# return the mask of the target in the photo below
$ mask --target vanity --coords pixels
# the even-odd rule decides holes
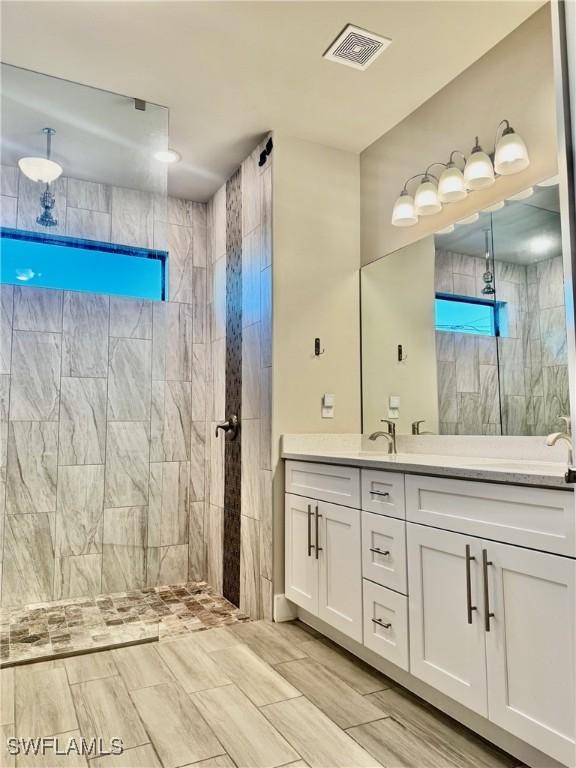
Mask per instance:
[[[394,455],[348,447],[306,444],[293,436],[285,436],[285,596],[297,609],[298,616],[402,684],[531,765],[576,765],[575,640],[576,519],[572,487],[565,484],[562,463],[402,453]]]

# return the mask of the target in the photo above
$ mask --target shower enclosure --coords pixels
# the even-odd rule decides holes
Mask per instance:
[[[226,274],[215,275],[211,244],[224,227],[224,256],[226,252],[226,208],[167,197],[167,168],[153,154],[168,147],[168,109],[3,64],[2,125],[2,221],[0,361],[0,555],[1,575],[0,664],[7,665],[38,658],[155,639],[262,614],[260,561],[247,564],[246,554],[258,553],[260,510],[253,498],[245,501],[248,522],[240,534],[241,500],[224,522],[224,440],[210,437],[221,406],[215,403],[233,369],[212,361],[226,346]],[[260,227],[269,167],[257,170],[257,150],[238,173],[238,203],[257,200],[254,225]],[[52,128],[51,160],[62,166],[62,174],[48,184],[30,179],[17,166],[22,157],[46,157],[46,128]],[[243,255],[243,225],[241,219],[236,257],[239,287],[249,262]],[[251,249],[259,293],[262,237]],[[208,387],[215,364],[220,380]],[[229,365],[242,366],[242,349]],[[207,313],[221,304],[221,319]],[[257,495],[260,499],[260,464],[257,460]],[[231,317],[242,318],[241,309],[229,308]],[[252,405],[252,418],[259,415],[260,402]],[[46,202],[53,223],[46,227]]]

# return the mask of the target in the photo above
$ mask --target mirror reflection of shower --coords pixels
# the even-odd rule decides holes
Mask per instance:
[[[490,243],[490,228],[484,228],[485,246],[485,270],[482,277],[483,278],[484,286],[482,289],[482,295],[495,295],[494,282],[494,274],[491,268],[493,262],[491,258]]]

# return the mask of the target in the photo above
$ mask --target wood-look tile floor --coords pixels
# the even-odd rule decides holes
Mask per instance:
[[[0,668],[37,660],[58,658],[77,653],[184,635],[237,622],[248,621],[249,617],[204,582],[191,582],[186,584],[162,586],[111,594],[102,594],[92,598],[73,598],[0,610]]]
[[[382,766],[389,768],[514,768],[518,762],[299,623],[275,624],[259,621],[214,628],[152,643],[0,670],[0,764],[9,768],[33,767],[52,768],[110,768],[184,768],[270,768],[308,766],[315,768]],[[7,737],[57,736],[61,750],[73,739],[122,739],[125,750],[120,756],[78,757],[49,754],[11,757],[6,750]]]

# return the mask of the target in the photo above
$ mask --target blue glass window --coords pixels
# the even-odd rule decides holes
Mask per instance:
[[[12,284],[135,297],[157,300],[165,300],[166,268],[167,252],[80,239],[2,228],[0,232],[0,282]]]
[[[436,327],[437,331],[445,331],[492,336],[499,335],[499,311],[498,302],[483,301],[479,299],[455,297],[447,295],[437,295],[435,302]]]

